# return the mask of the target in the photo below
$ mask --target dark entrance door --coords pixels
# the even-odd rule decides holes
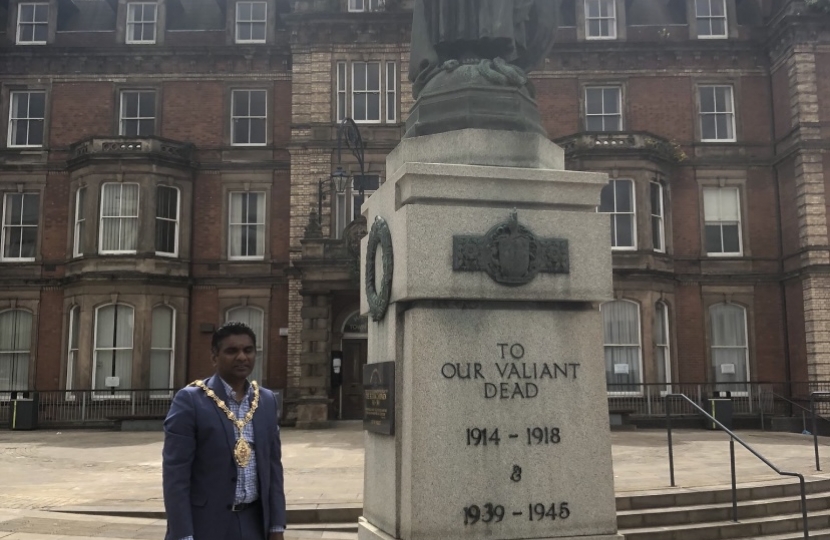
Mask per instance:
[[[342,341],[343,347],[342,411],[342,418],[346,420],[362,419],[364,407],[363,397],[362,374],[363,367],[367,362],[367,340],[363,339],[345,340]]]

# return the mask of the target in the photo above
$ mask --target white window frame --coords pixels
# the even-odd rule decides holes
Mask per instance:
[[[734,86],[727,84],[703,85],[698,86],[700,136],[702,142],[736,142],[737,138],[736,129],[735,101],[734,96]],[[704,123],[703,121],[705,116],[713,116],[717,119],[718,116],[726,116],[729,121],[728,130],[731,126],[732,137],[717,138],[717,120],[715,124],[716,130],[716,138],[706,138],[704,131]],[[727,104],[728,109],[723,111],[717,110],[717,89],[728,89],[729,97]],[[703,111],[703,91],[713,91],[713,100],[715,107],[715,111]]]
[[[69,308],[69,314],[67,344],[67,354],[66,383],[65,387],[66,393],[64,398],[68,401],[74,401],[76,397],[73,391],[75,371],[77,368],[79,352],[80,330],[80,306],[76,304]]]
[[[697,39],[727,39],[729,33],[728,16],[726,0],[694,0],[697,35]],[[712,33],[706,34],[701,33],[702,23],[704,21],[710,33],[712,30],[712,20],[723,19],[724,34],[716,34]],[[712,6],[715,3],[722,5],[724,16],[719,16],[712,15]],[[701,15],[699,9],[701,1],[707,3],[709,8],[709,15]]]
[[[140,238],[140,224],[139,220],[141,204],[141,194],[140,185],[136,183],[105,182],[101,187],[101,198],[99,208],[99,234],[98,253],[104,255],[135,254]],[[105,219],[119,220],[119,230],[120,230],[124,220],[135,220],[136,224],[136,249],[123,249],[107,250],[103,248],[104,242],[104,225]],[[104,191],[109,185],[119,186],[122,194],[119,198],[120,205],[119,210],[119,215],[115,216],[104,216]],[[134,185],[137,189],[136,214],[128,216],[121,214],[123,211],[123,187],[130,185]],[[122,236],[119,233],[119,242]]]
[[[348,0],[348,12],[373,12],[382,10],[384,6],[385,0]]]
[[[625,246],[613,245],[618,243],[616,236],[612,244],[612,251],[636,251],[638,243],[637,234],[638,234],[637,219],[637,206],[635,185],[633,179],[620,178],[610,179],[608,184],[612,186],[612,192],[614,196],[614,207],[612,211],[608,212],[600,212],[609,215],[611,219],[615,221],[614,231],[618,231],[619,227],[616,224],[616,217],[622,215],[630,215],[632,223],[632,246]],[[624,212],[617,210],[616,182],[626,182],[630,186],[631,194],[631,211]]]
[[[613,40],[617,39],[617,23],[616,0],[584,0],[585,28],[585,35],[587,40]],[[600,30],[602,21],[609,21],[609,35],[605,36],[601,35],[591,35],[590,26],[590,21],[600,21]],[[596,4],[600,12],[600,17],[593,17],[589,16],[589,4]],[[603,6],[611,8],[611,14],[607,16],[601,15]]]
[[[159,256],[170,257],[178,257],[179,253],[179,242],[181,198],[181,192],[178,187],[166,185],[158,185],[156,188],[156,204],[155,227],[154,244],[155,254]],[[158,234],[157,229],[160,221],[173,223],[174,231],[174,246],[172,252],[159,251],[157,242],[158,238]],[[159,193],[162,188],[174,190],[176,195],[175,219],[159,216]]]
[[[267,2],[263,1],[240,1],[236,3],[235,14],[235,43],[240,44],[259,44],[266,43],[267,37],[267,21],[268,17],[267,6]],[[265,17],[261,20],[254,20],[252,15],[250,20],[244,20],[240,18],[240,6],[247,5],[253,8],[253,4],[261,4],[265,9]],[[253,31],[254,25],[262,24],[264,28],[264,37],[261,39],[241,39],[239,36],[239,30],[241,24],[246,24],[250,26],[251,30],[251,36],[253,36]]]
[[[81,186],[76,190],[75,199],[75,211],[73,233],[73,257],[76,258],[84,256],[84,234],[86,226],[86,198],[87,186]]]
[[[605,85],[603,86],[586,86],[584,90],[585,106],[585,128],[589,131],[589,118],[593,117],[597,117],[601,118],[603,126],[602,132],[614,133],[624,130],[624,123],[622,104],[622,87],[613,85]],[[598,114],[593,114],[589,113],[589,101],[588,97],[591,90],[600,90],[602,93],[601,106],[602,112]],[[617,94],[617,101],[618,113],[609,113],[605,111],[605,92],[611,90],[616,90]],[[610,117],[618,118],[619,129],[616,130],[606,129],[606,118]]]
[[[42,90],[21,90],[10,92],[9,104],[9,122],[7,143],[10,148],[42,148],[44,145],[44,140],[46,136],[45,128],[46,104],[46,92]],[[44,103],[44,107],[43,118],[39,118],[30,116],[31,102],[31,97],[35,94],[43,95]],[[14,117],[14,102],[17,97],[24,94],[28,95],[26,116]],[[41,141],[36,144],[29,144],[30,122],[42,122],[41,137]],[[27,144],[14,144],[17,125],[18,122],[27,122]]]
[[[749,345],[750,336],[749,333],[748,309],[744,306],[733,303],[723,302],[715,304],[709,306],[709,326],[708,330],[710,339],[709,350],[710,356],[709,360],[710,368],[714,368],[714,351],[717,349],[742,349],[744,352],[744,358],[746,373],[745,381],[738,381],[748,383],[751,379],[751,369]],[[742,347],[736,346],[714,346],[714,332],[712,311],[719,306],[728,306],[740,308],[743,313],[743,321],[745,342]],[[744,397],[748,395],[748,391],[732,391],[732,397]],[[713,380],[712,383],[716,386],[733,384],[726,382],[720,382]]]
[[[607,343],[603,334],[603,353],[607,347],[619,348],[624,347],[637,349],[637,359],[639,368],[639,380],[629,384],[640,387],[638,391],[615,391],[607,390],[608,396],[639,396],[643,395],[644,374],[643,367],[643,342],[641,305],[636,302],[625,299],[617,299],[615,300],[603,303],[600,307],[600,313],[604,306],[619,302],[633,305],[636,309],[637,315],[637,336],[638,342],[636,345],[632,344],[625,344]],[[604,317],[602,321],[604,333]]]
[[[156,132],[156,90],[145,89],[143,90],[121,90],[120,95],[119,122],[119,136],[125,136],[142,137],[153,136]],[[130,121],[137,121],[140,129],[141,122],[151,120],[153,123],[152,133],[144,135],[140,134],[130,135],[126,134],[126,123]],[[152,94],[153,100],[153,116],[146,116],[141,113],[145,112],[141,110],[141,94]],[[125,96],[132,94],[137,95],[137,105],[136,103],[137,117],[132,117],[126,116]]]
[[[254,191],[236,190],[229,192],[228,203],[228,259],[234,261],[251,261],[264,260],[267,249],[267,237],[265,236],[267,229],[268,204],[266,191]],[[250,226],[252,225],[257,227],[257,234],[261,234],[263,238],[263,253],[254,255],[232,255],[232,244],[234,240],[234,227],[243,227]],[[263,198],[263,210],[256,223],[241,222],[235,223],[231,221],[233,197],[239,194],[243,194],[248,196],[248,204],[250,204],[250,195],[256,195]]]
[[[339,61],[336,66],[337,72],[336,103],[336,118],[338,122],[344,120],[348,115],[348,102],[349,98],[348,83],[348,62]]]
[[[158,3],[154,2],[130,2],[126,4],[127,12],[126,31],[125,42],[128,44],[154,44],[157,42],[158,30]],[[130,19],[136,14],[132,8],[141,6],[142,17],[144,16],[146,6],[152,6],[153,20],[143,20],[139,21]],[[153,39],[144,39],[145,27],[150,25],[153,27]],[[134,30],[136,25],[141,25],[141,39],[133,39]]]
[[[658,237],[660,241],[660,247],[652,245],[653,251],[660,253],[666,253],[665,214],[664,188],[661,182],[655,181],[651,181],[649,186],[650,192],[650,199],[651,207],[650,211],[651,215],[652,240],[652,244],[654,243],[654,234],[655,222],[657,225]],[[657,190],[658,202],[658,207],[655,212],[654,203],[653,190],[656,186]]]
[[[654,314],[655,320],[659,320],[663,328],[665,339],[665,343],[659,343],[656,337],[654,339],[655,352],[658,348],[663,351],[664,366],[663,366],[665,381],[658,381],[665,384],[665,388],[661,391],[661,395],[672,392],[672,377],[671,354],[671,343],[669,306],[665,301],[659,300],[655,305],[655,310]]]
[[[25,2],[18,4],[18,8],[16,30],[16,45],[46,45],[48,40],[49,16],[49,2]],[[38,41],[34,39],[35,32],[33,32],[33,39],[30,41],[21,40],[21,30],[24,25],[39,26],[46,26],[47,34],[47,40]],[[45,6],[47,15],[45,21],[41,21],[35,20],[22,22],[21,17],[24,6],[33,6],[33,17],[36,17],[37,13],[37,6]]]
[[[267,324],[266,311],[258,306],[248,305],[238,305],[227,309],[225,313],[225,322],[236,321],[243,322],[250,326],[256,336],[256,360],[254,369],[249,377],[251,380],[255,380],[259,383],[263,383],[265,372],[266,352]],[[251,310],[259,313],[262,323],[262,327],[258,333],[258,329],[249,324],[249,320],[242,320],[233,318],[233,313],[242,310]]]
[[[703,250],[708,257],[738,257],[743,256],[743,234],[741,189],[736,186],[727,186],[723,187],[711,186],[705,186],[702,190],[702,194],[703,217],[704,227]],[[717,191],[719,196],[719,204],[720,202],[720,194],[725,190],[734,191],[736,195],[737,211],[737,221],[718,220],[706,221],[706,214],[705,193],[708,191]],[[709,252],[706,243],[706,226],[720,226],[721,234],[721,247],[723,248],[723,225],[737,225],[739,251],[735,252]]]
[[[384,90],[382,87],[383,74],[382,69],[384,63],[380,61],[353,61],[351,65],[351,116],[356,124],[382,124],[384,116],[383,105]],[[357,95],[366,96],[366,105],[367,118],[369,108],[368,106],[369,100],[376,96],[378,107],[378,120],[360,119],[355,118],[355,103]],[[361,64],[365,66],[365,90],[355,90],[355,67]],[[377,92],[369,90],[369,65],[376,64],[378,67]]]
[[[392,61],[386,61],[386,83],[385,94],[386,98],[385,102],[386,112],[386,124],[392,124],[397,123],[397,63]],[[390,108],[390,99],[392,105]]]
[[[101,388],[96,388],[97,363],[99,352],[103,350],[103,353],[121,350],[128,350],[133,351],[135,342],[135,308],[131,305],[123,303],[110,303],[96,307],[94,313],[92,375],[92,380],[93,399],[117,399],[130,400],[130,392],[125,392],[133,388],[124,388],[120,385],[118,390],[113,391],[107,387]],[[119,306],[124,306],[130,308],[131,312],[132,328],[130,335],[130,343],[126,346],[106,348],[98,349],[99,314],[101,310],[108,307],[113,307],[117,310]],[[132,357],[130,362],[132,370],[135,359],[136,358]],[[117,334],[117,325],[115,325],[116,332]],[[130,386],[132,386],[132,379]]]
[[[265,146],[268,144],[268,91],[265,89],[255,89],[234,89],[231,93],[231,106],[230,110],[231,120],[231,145],[240,147]],[[236,119],[246,119],[249,121],[248,128],[247,142],[235,142],[236,127],[235,122]],[[263,93],[265,96],[264,103],[265,109],[262,115],[253,115],[251,112],[251,97],[253,93]],[[236,96],[244,93],[248,93],[248,110],[246,115],[235,116],[234,112]],[[265,128],[263,133],[264,139],[262,142],[251,142],[252,135],[251,124],[252,120],[263,120]]]
[[[176,333],[177,311],[173,306],[165,304],[158,304],[151,311],[151,343],[150,347],[151,359],[154,352],[166,352],[169,356],[169,367],[167,392],[150,392],[149,399],[160,399],[172,397],[173,382],[175,366]],[[170,347],[154,347],[152,332],[153,326],[153,317],[158,309],[166,309],[170,311],[172,324],[170,330]],[[149,388],[152,390],[163,390],[160,388]],[[150,369],[153,368],[151,363]]]
[[[5,262],[32,262],[36,260],[38,244],[38,230],[40,226],[41,219],[40,196],[40,192],[11,192],[3,194],[3,207],[0,237],[0,261]],[[10,229],[28,229],[35,229],[35,255],[31,257],[15,256],[6,256],[6,239]],[[29,224],[23,224],[22,208],[25,203],[26,196],[32,196],[37,197],[38,207],[38,215],[37,223],[33,225]],[[10,197],[21,195],[21,223],[17,224],[7,224],[6,220],[7,215],[10,211],[9,206]],[[22,241],[19,249],[22,249]]]

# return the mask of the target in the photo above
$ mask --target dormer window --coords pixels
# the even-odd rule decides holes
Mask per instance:
[[[49,7],[48,3],[20,3],[18,9],[17,37],[16,44],[38,45],[47,43],[48,33],[48,27]]]
[[[266,43],[266,24],[267,6],[266,2],[258,1],[245,1],[236,3],[236,34],[235,39],[236,43]]]
[[[156,37],[157,9],[157,3],[129,3],[127,6],[127,25],[126,44],[156,44]]]
[[[695,0],[695,5],[697,29],[697,34],[699,39],[724,39],[728,37],[727,21],[726,0]]]
[[[384,8],[385,0],[349,0],[349,12],[368,12],[379,11]]]

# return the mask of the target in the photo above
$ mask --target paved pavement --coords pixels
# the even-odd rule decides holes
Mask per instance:
[[[162,509],[161,462],[162,434],[157,432],[45,431],[28,432],[0,431],[0,540],[78,540],[90,538],[163,539],[164,523],[153,519],[77,515],[54,510],[100,509],[157,512]],[[360,505],[363,491],[363,436],[360,423],[341,423],[336,429],[316,431],[283,430],[283,449],[288,504],[295,508]],[[665,431],[612,432],[616,493],[665,490],[669,485]],[[729,484],[729,441],[721,432],[675,431],[675,458],[678,489],[694,489]],[[823,477],[814,470],[812,439],[803,435],[744,431],[740,435],[782,469]],[[778,481],[778,476],[741,447],[736,452],[738,482]],[[342,531],[292,531],[290,538],[343,538]],[[830,439],[821,438],[821,450],[826,457],[826,469],[830,470]]]

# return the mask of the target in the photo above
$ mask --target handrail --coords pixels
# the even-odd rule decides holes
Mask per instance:
[[[814,449],[816,466],[816,470],[820,472],[820,464],[818,442],[817,428],[816,424],[815,401],[815,396],[830,396],[830,392],[822,391],[815,391],[810,393],[810,410],[812,417],[812,421]]]
[[[676,488],[674,469],[671,422],[671,398],[681,398],[685,400],[707,418],[730,436],[730,450],[732,493],[732,513],[734,522],[738,522],[737,507],[737,492],[734,442],[738,441],[742,446],[778,474],[782,476],[794,477],[799,478],[804,538],[809,538],[809,534],[806,499],[806,492],[804,476],[798,473],[783,471],[769,461],[753,448],[687,396],[683,394],[666,394],[665,404],[668,446],[671,486]],[[823,393],[830,396],[830,391]]]

